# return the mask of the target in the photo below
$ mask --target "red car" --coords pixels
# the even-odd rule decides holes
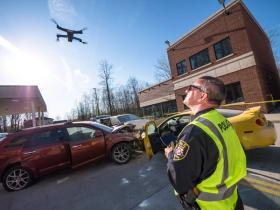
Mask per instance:
[[[70,167],[74,168],[87,163],[109,156],[117,163],[122,164],[128,162],[131,157],[132,149],[134,138],[131,133],[123,132],[117,128],[111,128],[101,124],[93,122],[72,122],[70,123],[58,124],[25,129],[16,133],[10,134],[0,140],[0,175],[3,187],[8,191],[17,191],[29,186],[36,177],[53,172],[61,168]]]

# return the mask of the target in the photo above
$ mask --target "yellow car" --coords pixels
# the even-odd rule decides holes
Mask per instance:
[[[267,120],[264,115],[261,111],[261,106],[250,108],[244,111],[237,110],[221,109],[217,109],[222,115],[228,118],[228,119],[235,128],[240,140],[242,145],[245,150],[264,147],[275,144],[277,138],[275,129],[273,123]],[[146,152],[147,156],[150,158],[156,153],[176,140],[176,138],[185,126],[191,121],[192,111],[186,111],[171,116],[159,123],[156,123],[153,121],[148,122],[145,126],[145,130],[144,145]]]

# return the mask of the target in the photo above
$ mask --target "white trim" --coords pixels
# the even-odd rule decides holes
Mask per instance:
[[[160,103],[172,100],[175,100],[176,96],[175,98],[175,94],[171,94],[169,95],[155,99],[147,101],[140,103],[140,107],[145,107],[151,105]]]
[[[200,77],[205,75],[209,76],[218,77],[231,73],[256,65],[254,55],[252,51],[250,51],[250,52],[226,61],[198,72],[193,73],[183,78],[181,78],[173,82],[174,84],[174,90],[178,90],[179,89],[187,86],[191,84]]]
[[[146,88],[139,91],[138,93],[141,94],[141,93],[146,91],[147,90],[153,89],[157,87],[155,86],[161,86],[161,84],[167,85],[171,85],[172,83],[172,79],[171,78],[166,80],[165,80],[156,84],[154,84]],[[171,81],[170,82],[170,83],[167,82]]]
[[[210,62],[199,67],[191,70],[191,72],[196,71],[203,68],[208,66],[212,64],[211,60]]]
[[[221,61],[225,59],[234,55],[234,53],[232,53],[228,55],[221,58],[215,61],[217,62]],[[215,56],[216,56],[216,55],[215,54]]]
[[[182,77],[188,74],[188,70],[186,68],[186,72],[182,74],[176,76],[178,77]],[[177,70],[177,69],[176,68],[176,70]],[[178,71],[177,72],[178,74]]]

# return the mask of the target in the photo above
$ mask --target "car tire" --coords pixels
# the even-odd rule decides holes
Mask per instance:
[[[33,181],[31,173],[25,168],[24,168],[20,166],[14,166],[6,171],[3,176],[2,181],[3,186],[6,191],[16,191],[21,190],[29,186],[32,182]]]
[[[124,164],[128,162],[131,158],[131,149],[128,143],[120,143],[116,145],[115,145],[112,150],[111,155],[112,160],[117,163],[120,164]]]

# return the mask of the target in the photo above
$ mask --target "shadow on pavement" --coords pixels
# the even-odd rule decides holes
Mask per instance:
[[[276,173],[280,173],[280,161],[279,163],[280,155],[280,147],[272,146],[270,146],[270,147],[258,149],[255,149],[246,151],[247,164],[247,168],[249,168],[266,171]]]

